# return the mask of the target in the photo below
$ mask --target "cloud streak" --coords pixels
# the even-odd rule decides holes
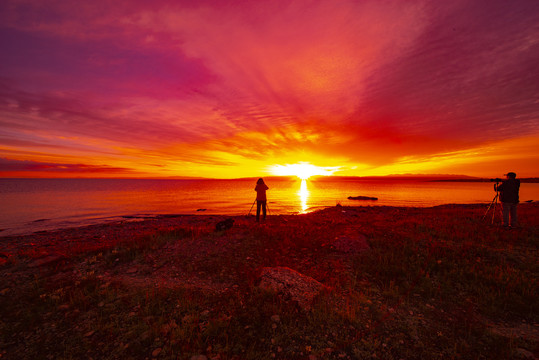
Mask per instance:
[[[57,173],[84,174],[89,174],[93,175],[102,174],[128,174],[132,172],[132,169],[110,167],[105,165],[99,166],[84,164],[67,164],[49,163],[23,160],[23,161],[0,158],[0,174],[4,173],[9,174],[23,174],[39,172],[42,176]]]

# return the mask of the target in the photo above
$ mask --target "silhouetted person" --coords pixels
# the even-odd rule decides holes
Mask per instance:
[[[255,189],[254,189],[257,193],[256,201],[257,203],[256,221],[259,221],[260,213],[261,208],[262,208],[263,214],[263,220],[265,220],[266,216],[266,205],[267,201],[266,192],[269,188],[264,182],[262,178],[259,178],[256,185]]]
[[[507,227],[511,226],[512,227],[518,225],[517,212],[517,205],[519,202],[519,194],[520,180],[516,179],[516,175],[514,172],[510,172],[505,174],[507,179],[497,186],[497,188],[495,183],[495,190],[499,191],[500,201],[502,204],[503,222],[503,226]]]

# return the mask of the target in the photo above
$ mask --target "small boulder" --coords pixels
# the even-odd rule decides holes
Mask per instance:
[[[517,358],[524,359],[536,359],[536,358],[533,353],[527,350],[522,348],[518,348],[515,352],[515,353],[517,356]]]
[[[234,221],[234,219],[230,218],[227,219],[222,221],[221,221],[216,224],[215,231],[223,231],[232,228]]]

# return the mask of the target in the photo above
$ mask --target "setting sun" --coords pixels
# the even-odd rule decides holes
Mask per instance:
[[[313,165],[307,162],[301,162],[296,164],[276,165],[272,166],[270,170],[274,175],[287,176],[296,176],[303,180],[305,180],[312,176],[317,175],[329,176],[339,169],[339,167],[321,167]]]

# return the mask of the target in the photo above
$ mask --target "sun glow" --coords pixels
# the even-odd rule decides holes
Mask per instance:
[[[312,176],[316,175],[320,175],[329,176],[339,169],[339,167],[321,167],[313,165],[307,162],[300,162],[295,164],[277,165],[272,166],[270,170],[274,175],[287,176],[293,175],[298,177],[303,180],[305,180]]]
[[[303,213],[308,209],[307,202],[310,193],[307,187],[306,179],[305,181],[304,178],[301,182],[300,190],[298,192],[299,197],[300,197],[302,213]]]

